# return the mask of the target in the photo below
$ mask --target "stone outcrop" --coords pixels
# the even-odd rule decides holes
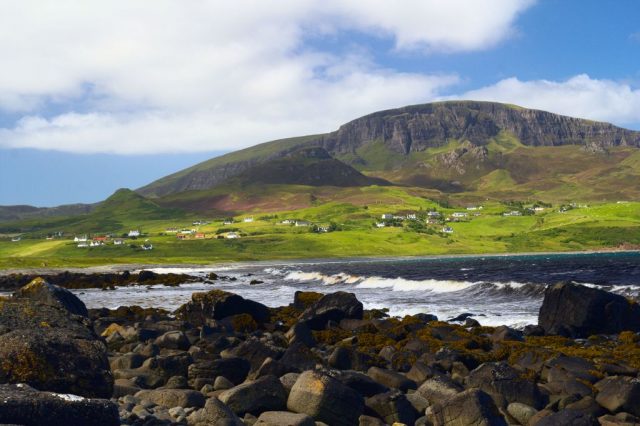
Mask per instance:
[[[632,331],[640,331],[640,305],[621,296],[606,291],[568,283],[561,283],[549,287],[545,292],[543,303],[540,309],[538,324],[543,327],[547,334],[557,334],[575,337],[588,337],[593,334],[612,334],[627,330]]]

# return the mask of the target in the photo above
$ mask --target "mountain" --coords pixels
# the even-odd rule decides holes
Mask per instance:
[[[624,129],[610,124],[575,118],[499,103],[467,101],[451,101],[412,106],[378,112],[353,120],[331,133],[279,140],[262,144],[209,160],[156,181],[136,191],[148,197],[159,197],[191,190],[204,190],[226,185],[235,178],[246,181],[253,179],[265,182],[336,185],[332,172],[326,171],[311,183],[295,173],[282,173],[295,162],[291,156],[303,149],[322,149],[334,163],[338,173],[357,171],[362,176],[381,179],[395,184],[432,188],[451,193],[469,192],[500,197],[547,191],[560,196],[577,185],[587,198],[608,195],[625,198],[640,191],[633,179],[640,176],[640,132]],[[619,188],[626,177],[625,184],[631,188]],[[343,183],[349,178],[345,177],[336,179]],[[354,184],[365,183],[359,177]]]
[[[75,215],[90,213],[95,208],[95,204],[72,204],[70,205],[63,205],[55,207],[37,207],[26,205],[0,206],[0,221],[7,221],[28,219],[32,218],[55,217]]]

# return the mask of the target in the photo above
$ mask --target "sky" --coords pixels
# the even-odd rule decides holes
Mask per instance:
[[[161,0],[151,2],[122,0],[5,0],[0,3],[0,205],[25,204],[41,206],[100,201],[120,187],[137,188],[167,174],[224,153],[273,139],[332,131],[344,123],[374,111],[445,99],[471,99],[503,102],[640,129],[640,2],[633,0],[361,0],[237,0],[233,2]]]

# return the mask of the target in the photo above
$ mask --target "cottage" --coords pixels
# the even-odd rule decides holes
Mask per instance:
[[[81,242],[77,244],[77,247],[80,248],[85,248],[89,246],[87,242]]]
[[[227,239],[236,239],[240,238],[240,235],[235,232],[230,232],[225,235],[226,240]]]
[[[182,233],[176,235],[177,239],[182,240],[186,239],[187,237],[187,235]]]
[[[20,236],[17,236],[12,238],[11,239],[12,242],[17,242],[21,241],[21,237]]]
[[[83,236],[75,236],[74,238],[74,242],[87,242],[87,236],[85,235]]]
[[[321,233],[328,233],[330,229],[330,227],[328,226],[321,225],[316,227],[316,232]]]
[[[176,233],[178,232],[178,228],[174,227],[168,227],[170,228],[166,228],[165,231],[167,233]]]
[[[140,246],[142,250],[151,250],[153,249],[153,245],[151,244],[144,244]]]
[[[410,214],[409,214],[405,217],[409,220],[417,220],[417,215],[414,213]]]
[[[454,212],[452,215],[453,218],[464,218],[468,216],[469,215],[465,212]]]
[[[234,223],[235,222],[231,219],[226,219],[228,220],[223,221],[223,225],[230,225]]]
[[[394,216],[391,214],[386,213],[381,215],[381,219],[385,220],[389,220],[393,219]]]
[[[196,233],[195,236],[196,239],[205,239],[206,235],[205,233]]]
[[[296,221],[295,224],[296,227],[303,227],[310,226],[311,224],[310,222],[304,221]]]
[[[446,226],[442,228],[442,232],[445,233],[446,233],[450,234],[454,232],[453,228]]]
[[[383,228],[387,225],[383,222],[377,222],[376,225],[377,228]]]
[[[250,223],[254,221],[253,217],[247,217],[243,219],[243,222],[246,223]]]
[[[286,219],[282,221],[281,224],[286,225],[290,225],[295,223],[295,220],[290,219]]]
[[[429,211],[427,214],[427,216],[433,218],[437,218],[441,216],[441,213],[440,213],[436,211]]]
[[[106,242],[108,238],[107,236],[96,236],[98,237],[94,237],[93,240],[95,242]]]
[[[105,244],[101,241],[91,241],[89,245],[91,247],[95,247],[104,245]]]
[[[124,245],[125,241],[122,239],[114,239],[113,244],[116,245]]]
[[[129,237],[139,237],[141,234],[139,230],[130,230],[128,234]]]
[[[537,206],[532,209],[536,212],[541,212],[545,210],[544,207]]]
[[[503,216],[522,216],[522,213],[519,211],[509,211],[511,212],[507,212],[503,213]]]

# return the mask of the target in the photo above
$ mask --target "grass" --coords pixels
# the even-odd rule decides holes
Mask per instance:
[[[221,220],[228,215],[172,214],[172,210],[143,202],[130,194],[123,193],[101,210],[83,217],[44,220],[36,224],[30,221],[7,224],[5,228],[19,228],[23,233],[22,241],[12,242],[7,238],[0,239],[0,268],[63,267],[132,263],[186,263],[205,264],[214,262],[370,256],[401,256],[590,250],[635,246],[640,247],[640,202],[600,203],[563,212],[558,211],[558,205],[530,216],[502,216],[503,212],[512,210],[516,207],[493,201],[482,202],[484,209],[470,213],[466,220],[448,223],[455,231],[449,235],[441,233],[442,224],[426,225],[422,219],[415,227],[407,220],[401,226],[380,228],[373,227],[383,213],[404,214],[412,212],[424,217],[428,210],[437,209],[445,215],[464,210],[466,205],[450,200],[446,208],[429,196],[434,193],[414,188],[390,187],[338,188],[313,188],[314,200],[309,197],[310,187],[270,186],[261,190],[273,200],[271,206],[291,206],[290,198],[304,195],[306,203],[298,208],[261,210],[257,207],[235,217],[236,223],[225,226]],[[70,239],[77,230],[99,236],[110,231],[117,236],[137,227],[146,235],[123,246],[110,245],[79,249]],[[191,222],[197,218],[211,221],[206,225],[198,226],[198,231],[206,234],[206,239],[178,240],[175,235],[164,233],[167,227],[192,227]],[[297,219],[319,224],[335,224],[338,231],[327,233],[312,233],[309,228],[279,224],[283,219]],[[230,227],[237,228],[243,237],[235,240],[216,238],[216,231]],[[64,229],[65,239],[44,240],[46,233]],[[139,246],[147,241],[155,246],[152,251],[144,251]],[[255,221],[246,223],[241,219],[252,216]],[[260,190],[252,188],[257,197]],[[237,198],[242,202],[247,194]]]

